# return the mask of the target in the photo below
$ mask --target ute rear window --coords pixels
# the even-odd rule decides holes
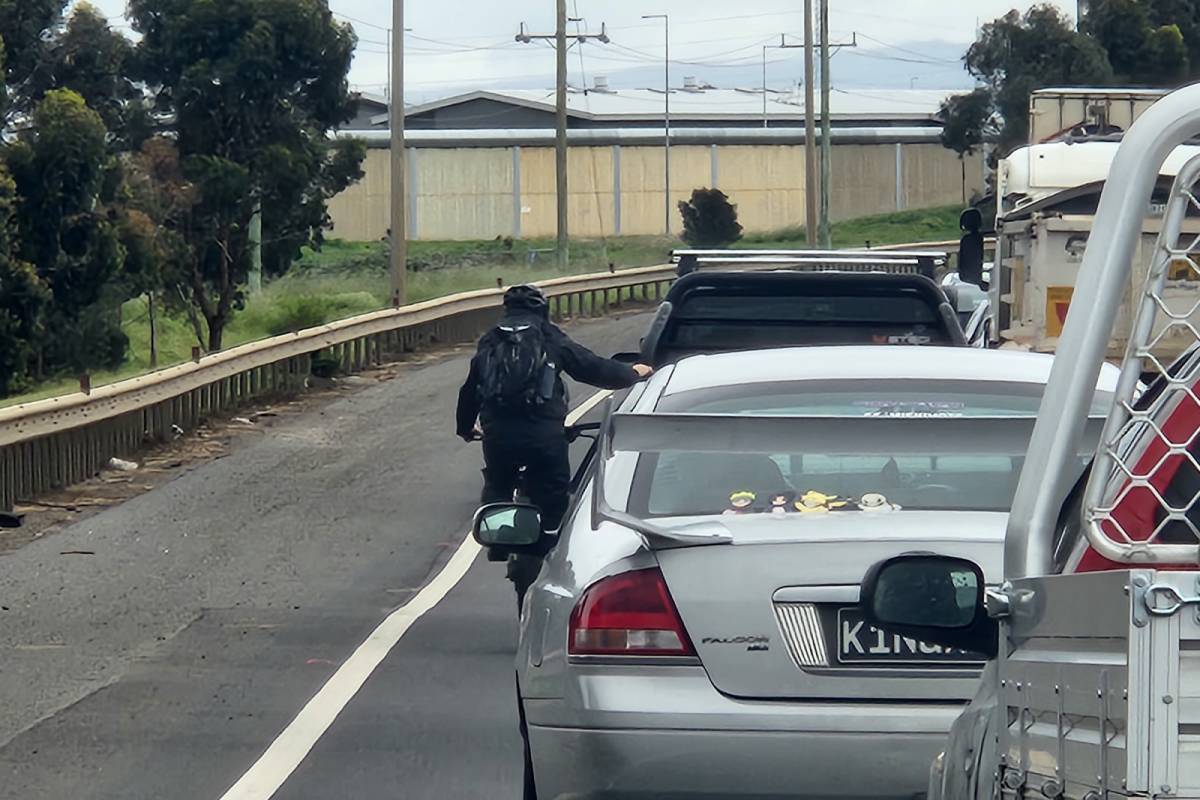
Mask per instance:
[[[677,318],[683,321],[706,320],[761,322],[792,322],[809,324],[832,323],[921,324],[931,325],[940,324],[936,310],[928,300],[914,294],[878,296],[861,295],[847,296],[739,296],[697,294],[689,297],[677,312]]]
[[[660,345],[660,351],[675,358],[693,354],[732,350],[745,350],[792,346],[901,344],[946,345],[952,341],[943,328],[924,325],[886,325],[875,323],[836,325],[767,322],[753,323],[708,322],[682,322],[674,324]]]

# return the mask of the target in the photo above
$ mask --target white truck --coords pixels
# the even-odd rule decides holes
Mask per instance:
[[[1153,247],[1144,246],[1144,218],[1165,162],[1183,141],[1200,134],[1200,84],[1175,91],[1143,114],[1126,134],[1112,162],[1075,284],[1074,312],[1067,318],[1018,485],[1006,534],[1004,575],[986,575],[970,561],[927,553],[905,554],[874,565],[864,580],[861,601],[868,622],[893,633],[989,656],[978,694],[953,726],[944,753],[932,764],[928,800],[988,800],[1157,798],[1200,800],[1200,297],[1181,305],[1170,298],[1177,269],[1200,269],[1200,238],[1188,230],[1200,195],[1200,155],[1192,155],[1178,168]],[[1075,475],[1095,380],[1123,323],[1126,337],[1118,391],[1086,470],[1077,484],[1062,476]],[[1164,329],[1190,343],[1171,365],[1155,366]],[[1150,261],[1142,281],[1130,292],[1140,250]],[[1148,388],[1140,381],[1145,372],[1159,372]]]
[[[1053,89],[1033,92],[1030,109],[1031,144],[1018,149],[999,163],[996,179],[997,215],[996,221],[997,251],[990,299],[993,341],[1048,352],[1055,351],[1076,287],[1076,278],[1085,246],[1094,227],[1098,200],[1125,129],[1165,93],[1159,90]],[[1155,239],[1161,230],[1166,195],[1181,166],[1200,151],[1200,147],[1181,143],[1162,163],[1155,188],[1141,212],[1144,219],[1136,247],[1127,294],[1109,343],[1109,357],[1118,358],[1123,351],[1131,323],[1131,299],[1146,276]],[[1173,308],[1185,308],[1200,297],[1200,274],[1181,263],[1171,272],[1164,298]],[[1155,344],[1156,358],[1168,360],[1179,354],[1188,341],[1171,336]],[[1189,234],[1200,234],[1200,209],[1190,209],[1182,229]]]

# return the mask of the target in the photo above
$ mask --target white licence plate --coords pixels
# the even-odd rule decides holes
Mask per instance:
[[[838,662],[846,664],[980,664],[986,660],[984,656],[966,651],[923,642],[882,631],[868,624],[857,607],[838,609],[837,620]]]

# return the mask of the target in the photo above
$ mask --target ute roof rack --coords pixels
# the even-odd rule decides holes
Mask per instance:
[[[703,269],[730,269],[753,270],[786,269],[800,271],[886,272],[896,274],[918,274],[933,279],[948,265],[949,257],[945,251],[928,250],[886,251],[859,249],[847,250],[771,249],[683,249],[672,251],[671,259],[677,266],[677,274],[681,276]]]

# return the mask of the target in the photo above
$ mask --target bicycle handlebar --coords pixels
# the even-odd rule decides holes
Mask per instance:
[[[568,443],[572,443],[582,436],[586,436],[590,433],[599,431],[601,424],[600,422],[588,422],[565,426],[566,436]],[[473,442],[482,442],[483,436],[478,431],[474,431],[468,441]]]

